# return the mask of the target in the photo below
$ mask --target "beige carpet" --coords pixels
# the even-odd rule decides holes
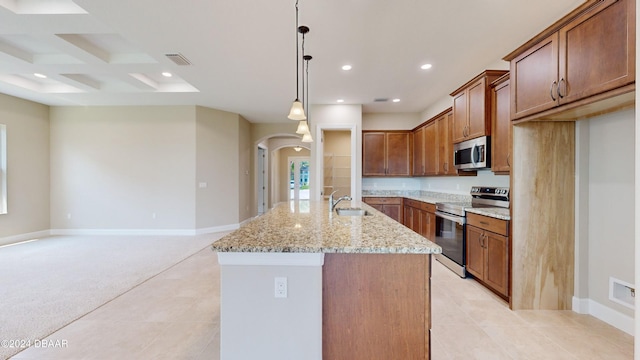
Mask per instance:
[[[196,236],[169,237],[135,236],[67,236],[53,237],[14,246],[0,248],[0,340],[43,339],[48,335],[197,252],[222,237],[226,232]],[[7,358],[23,349],[7,347],[4,341],[0,347],[0,359]]]

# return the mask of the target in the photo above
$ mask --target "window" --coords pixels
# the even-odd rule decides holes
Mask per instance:
[[[6,125],[0,124],[0,214],[7,214],[7,161],[6,152],[7,148],[6,133]]]

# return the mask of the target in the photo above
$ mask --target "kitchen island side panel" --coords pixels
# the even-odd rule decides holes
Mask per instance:
[[[323,360],[342,359],[430,359],[430,293],[431,255],[425,254],[341,254],[326,254],[323,272]]]

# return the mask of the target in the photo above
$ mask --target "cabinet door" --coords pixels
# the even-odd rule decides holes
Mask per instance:
[[[482,136],[487,135],[487,124],[486,120],[490,119],[487,113],[487,103],[489,99],[486,87],[486,78],[484,77],[473,84],[469,86],[467,99],[468,103],[468,126],[466,135],[466,139],[470,139]]]
[[[560,104],[567,103],[635,82],[635,1],[629,0],[603,0],[588,11],[560,29],[559,34],[559,67],[560,71],[559,80]]]
[[[456,95],[453,99],[453,142],[457,143],[465,140],[466,138],[468,119],[467,94],[466,90]]]
[[[384,213],[384,205],[380,204],[369,204],[370,206],[379,211]]]
[[[417,232],[424,237],[427,237],[428,229],[428,220],[426,217],[426,212],[420,209],[414,209],[417,215],[418,221],[418,229],[415,231]]]
[[[484,242],[484,230],[468,225],[466,227],[466,270],[475,277],[481,280],[484,278],[485,258],[484,253],[485,255],[483,240]]]
[[[410,152],[410,132],[405,132],[397,133],[391,132],[386,134],[386,144],[387,166],[387,175],[396,176],[410,176],[410,161],[411,157]]]
[[[413,152],[413,175],[420,176],[425,174],[425,159],[424,136],[424,127],[421,127],[413,132],[413,145],[414,143]]]
[[[485,231],[485,238],[486,264],[484,274],[484,281],[495,290],[508,297],[509,273],[509,259],[508,238],[488,231]]]
[[[386,134],[383,132],[372,132],[370,133],[363,133],[363,176],[384,176],[386,173],[385,150],[386,146]]]
[[[492,107],[493,111],[492,118],[492,136],[491,140],[492,152],[492,171],[496,172],[507,173],[510,171],[511,151],[511,131],[510,108],[510,94],[509,79],[495,86],[492,90]]]
[[[451,112],[438,119],[436,124],[437,130],[438,156],[438,174],[445,175],[455,175],[456,173],[453,163],[453,156],[452,129],[453,113]]]
[[[436,123],[437,122],[433,121],[425,126],[425,175],[434,175],[438,174],[438,155],[437,132]]]
[[[427,212],[425,210],[425,217],[427,221],[427,225],[425,237],[431,241],[435,241],[436,231],[436,217],[435,213]]]
[[[557,86],[558,82],[558,34],[555,33],[512,60],[510,64],[511,98],[511,119],[516,119],[554,107],[558,104]]]
[[[413,229],[413,221],[414,223],[413,216],[413,212],[411,207],[407,205],[404,205],[403,218],[403,225],[411,229]]]
[[[386,215],[399,222],[402,223],[403,217],[402,205],[391,204],[387,204],[383,206],[383,211]]]

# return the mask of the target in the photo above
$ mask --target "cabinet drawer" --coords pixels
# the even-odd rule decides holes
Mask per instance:
[[[433,213],[435,213],[436,209],[435,208],[435,204],[428,203],[424,202],[421,202],[421,209],[428,212]]]
[[[489,231],[507,236],[508,236],[508,221],[485,216],[471,213],[466,213],[467,224]]]
[[[407,206],[420,209],[421,207],[422,202],[420,201],[409,199],[404,198],[404,205]]]
[[[402,198],[396,197],[366,197],[362,199],[365,203],[375,205],[387,205],[385,204],[394,205],[402,205]]]

